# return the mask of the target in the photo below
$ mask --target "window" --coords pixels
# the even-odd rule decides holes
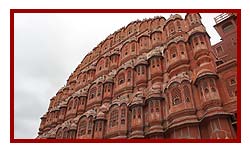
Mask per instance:
[[[90,92],[90,97],[89,95],[90,99],[91,99],[95,98],[96,94],[96,88],[95,87],[91,89]]]
[[[179,32],[182,30],[181,27],[180,21],[177,21],[177,27]]]
[[[68,108],[69,106],[68,110],[71,110],[73,103],[73,102],[74,101],[70,100],[69,104]]]
[[[234,78],[230,80],[230,84],[233,85],[237,84],[236,83],[235,79]]]
[[[159,112],[159,106],[160,108],[159,104],[159,101],[155,101],[155,106],[156,112]]]
[[[133,119],[137,118],[136,117],[136,111],[135,107],[132,111]]]
[[[209,93],[207,82],[206,80],[204,81],[203,82],[203,87],[206,94]]]
[[[124,58],[127,54],[128,56],[128,48],[127,44],[124,48]]]
[[[180,47],[181,54],[184,55],[184,53],[185,49],[183,44],[181,44]]]
[[[95,131],[97,131],[98,130],[98,126],[99,122],[97,120],[95,127]]]
[[[237,85],[236,76],[232,76],[228,78],[226,82],[228,93],[230,97],[236,97],[237,95]]]
[[[200,38],[201,45],[204,45],[204,39],[203,35],[200,35],[199,39]]]
[[[135,50],[135,43],[132,43],[131,48],[131,52],[134,52]]]
[[[215,85],[215,83],[213,79],[210,79],[209,81],[211,89],[212,92],[216,92]]]
[[[101,92],[102,88],[100,84],[98,87],[98,91],[97,96],[100,96],[101,94]]]
[[[118,85],[120,85],[124,83],[125,79],[125,75],[123,73],[119,75],[118,80]]]
[[[126,112],[125,108],[122,108],[121,111],[121,116],[122,118],[125,117],[125,110]]]
[[[107,83],[104,87],[104,93],[106,93],[108,87]]]
[[[179,98],[175,98],[173,101],[173,105],[176,105],[181,103],[181,100]]]
[[[63,139],[67,139],[68,137],[68,129],[66,127],[63,132]]]
[[[77,106],[77,97],[74,102],[74,110]]]
[[[123,108],[121,110],[121,124],[124,125],[125,124],[126,110],[127,109]]]
[[[118,125],[118,110],[113,110],[110,115],[110,127],[113,127]]]
[[[141,108],[140,107],[136,108],[138,109],[138,119],[141,119]]]
[[[107,69],[108,65],[108,58],[105,62],[105,66]]]
[[[84,105],[84,99],[82,99],[81,104]]]
[[[198,41],[198,37],[195,37],[194,39],[194,43],[196,46],[199,45]]]
[[[184,90],[185,100],[186,102],[190,102],[190,97],[191,99],[190,95],[190,92],[188,86],[186,84],[183,88]]]
[[[131,71],[129,69],[127,76],[127,81],[130,82],[131,80]]]
[[[233,28],[234,30],[234,25],[230,22],[228,22],[223,25],[222,26],[223,32],[228,32],[232,30]]]
[[[171,58],[175,58],[177,54],[177,50],[176,47],[172,47],[170,50],[170,55],[173,57]]]
[[[217,55],[219,56],[223,54],[223,51],[222,46],[218,46],[216,49]]]
[[[151,111],[152,114],[154,111],[153,106],[153,102],[151,100],[149,103],[149,107]]]
[[[126,124],[125,123],[125,119],[122,119],[121,122],[122,125]]]
[[[112,91],[111,90],[111,84],[109,82],[108,87],[108,92]]]
[[[175,31],[175,29],[173,28],[175,28],[173,23],[170,23],[169,26],[170,36],[173,35],[174,35]]]
[[[88,134],[91,134],[92,126],[92,119],[90,119],[88,125]]]
[[[99,131],[102,131],[102,122],[99,122]]]
[[[62,139],[62,133],[63,135],[62,130],[61,128],[60,128],[57,132],[56,139]]]
[[[156,59],[157,67],[161,66],[160,65],[160,58],[158,58]]]
[[[141,66],[142,75],[143,74],[145,73],[145,69],[144,66]]]
[[[137,75],[140,75],[140,66],[137,66]]]
[[[151,63],[152,63],[152,67],[155,68],[155,62],[154,58],[152,58]]]
[[[200,93],[202,97],[203,95],[202,88],[200,86]]]
[[[176,87],[172,89],[171,93],[172,97],[172,101],[173,105],[176,105],[181,103],[181,92],[179,88],[177,87]]]

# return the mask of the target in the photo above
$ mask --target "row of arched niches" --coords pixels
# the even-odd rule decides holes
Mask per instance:
[[[216,72],[216,68],[211,50],[210,38],[202,23],[200,14],[195,13],[193,14],[187,14],[184,19],[179,15],[171,15],[168,20],[162,17],[157,17],[153,19],[132,22],[127,27],[120,30],[111,35],[93,51],[87,55],[67,81],[67,85],[58,91],[55,97],[51,99],[48,111],[41,119],[38,138],[54,138],[58,139],[67,138],[87,139],[92,138],[104,139],[111,138],[189,138],[193,139],[210,138],[235,138],[235,133],[231,125],[230,112],[224,111],[219,88],[218,83],[220,79]]]

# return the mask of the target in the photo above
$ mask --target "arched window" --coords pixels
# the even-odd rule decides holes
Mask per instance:
[[[152,67],[155,68],[155,59],[153,57],[151,60]]]
[[[128,54],[128,44],[126,44],[123,48],[123,57],[126,57]]]
[[[149,106],[151,114],[152,113],[154,112],[153,103],[152,101],[149,101]]]
[[[141,37],[140,40],[140,46],[143,48],[147,48],[148,47],[148,43],[149,43],[148,37]]]
[[[104,89],[104,93],[106,93],[107,92],[108,84],[105,84]]]
[[[69,102],[68,106],[68,110],[71,110],[73,105],[73,103],[72,98]]]
[[[111,83],[108,83],[108,89],[107,89],[109,93],[111,90],[111,85],[112,87]]]
[[[137,107],[137,114],[138,112],[137,118],[140,119],[141,119],[142,114],[141,109],[141,107]]]
[[[183,90],[184,90],[185,100],[186,102],[190,102],[191,97],[190,96],[190,91],[188,86],[186,85],[184,85]]]
[[[181,102],[181,92],[179,88],[178,87],[174,87],[176,88],[173,88],[171,92],[172,100],[172,104],[175,105],[182,103]]]
[[[63,137],[63,132],[61,127],[60,130],[59,128],[56,135],[56,139],[62,139]]]
[[[181,54],[184,55],[185,53],[185,49],[184,44],[181,44],[180,47]]]
[[[140,75],[140,71],[141,67],[139,66],[137,66],[136,70],[137,68],[137,75],[139,76]]]
[[[68,137],[68,129],[66,128],[64,128],[63,133],[63,139],[67,139]]]
[[[177,21],[177,27],[179,32],[182,31],[181,26],[181,25],[180,21]]]
[[[209,92],[207,81],[205,81],[207,80],[203,81],[203,88],[205,92],[205,94],[208,94]]]
[[[195,37],[194,40],[194,42],[195,46],[199,45],[198,38],[199,37]]]
[[[211,89],[212,92],[216,92],[216,90],[215,83],[213,79],[210,79],[209,81]]]
[[[136,117],[136,109],[135,108],[133,109],[132,110],[133,119],[137,118]]]
[[[131,80],[131,71],[129,69],[127,76],[127,81],[130,82]]]
[[[91,134],[91,133],[93,126],[93,122],[92,118],[90,118],[88,124],[88,130],[87,134]]]
[[[86,134],[86,130],[87,124],[86,120],[82,119],[79,121],[78,128],[78,136],[82,136]]]
[[[110,114],[110,127],[114,127],[118,125],[118,110],[113,110]]]
[[[92,99],[96,97],[96,87],[94,87],[90,90],[89,99]]]
[[[155,102],[155,108],[156,112],[159,112],[160,110],[160,105],[158,100],[156,101]]]
[[[126,110],[124,109],[126,108],[122,108],[121,111],[121,116],[122,118],[125,117]]]
[[[74,100],[74,105],[73,109],[76,109],[78,101],[76,97]]]
[[[124,73],[121,73],[118,77],[118,85],[120,85],[124,83],[125,81],[125,77]]]
[[[102,89],[102,85],[98,85],[98,89],[97,96],[100,96],[101,94]]]
[[[134,52],[135,50],[135,43],[133,42],[131,46],[131,52]]]
[[[156,64],[158,68],[160,66],[160,62],[161,62],[160,58],[156,58]]]
[[[192,14],[189,15],[190,22],[193,22]]]
[[[237,84],[236,83],[235,79],[231,79],[230,81],[231,85]]]
[[[142,75],[145,74],[145,66],[141,66],[141,71]]]
[[[108,59],[106,59],[105,64],[106,69],[108,66]]]
[[[201,44],[202,45],[204,45],[205,41],[204,43],[204,36],[202,35],[199,36]]]
[[[122,108],[121,111],[121,125],[124,125],[125,124],[126,114],[126,108]]]
[[[172,35],[174,35],[175,31],[175,29],[173,28],[175,28],[173,23],[170,23],[169,26],[170,37]]]
[[[170,50],[170,52],[171,58],[175,58],[177,55],[177,51],[176,47],[172,47]]]
[[[86,80],[86,74],[84,74],[83,81],[84,83]]]

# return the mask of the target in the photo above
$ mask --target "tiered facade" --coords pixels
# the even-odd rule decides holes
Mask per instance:
[[[82,139],[153,138],[190,139],[226,139],[236,138],[237,106],[237,90],[236,43],[229,45],[227,41],[232,42],[232,36],[236,42],[236,14],[224,14],[216,23],[215,27],[222,37],[222,41],[215,46],[211,46],[210,38],[201,20],[200,13],[187,13],[184,19],[178,14],[172,15],[167,20],[163,17],[134,21],[109,36],[90,52],[83,60],[69,78],[66,85],[58,91],[56,95],[51,99],[48,111],[41,119],[38,138],[61,139]],[[219,46],[225,50],[218,55],[217,50]],[[223,53],[227,55],[222,57]]]

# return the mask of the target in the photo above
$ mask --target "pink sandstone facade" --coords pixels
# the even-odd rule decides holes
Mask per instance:
[[[37,138],[54,139],[111,139],[124,138],[129,139],[140,138],[197,139],[231,139],[236,138],[237,124],[237,64],[236,56],[237,42],[236,38],[237,28],[237,14],[222,14],[215,18],[215,28],[221,37],[222,41],[212,46],[210,42],[210,37],[201,21],[200,13],[187,13],[184,19],[178,14],[172,15],[167,19],[160,17],[132,22],[110,35],[89,53],[85,57],[68,79],[67,84],[58,91],[55,96],[51,98],[48,110],[42,117]]]

